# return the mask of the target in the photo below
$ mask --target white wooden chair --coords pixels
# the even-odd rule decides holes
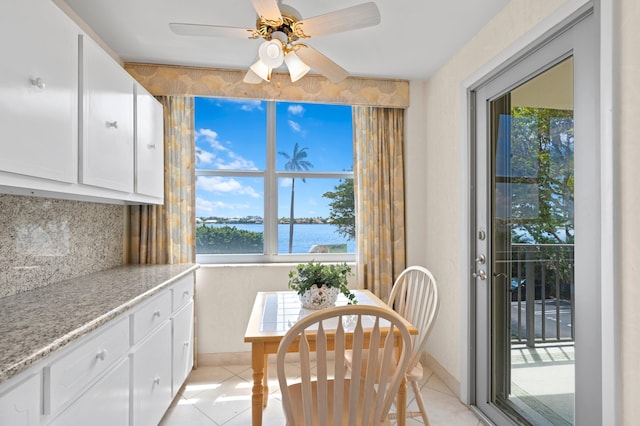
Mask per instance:
[[[406,378],[412,389],[420,411],[415,412],[407,411],[407,417],[416,417],[421,416],[425,425],[430,425],[418,383],[423,377],[423,369],[420,360],[427,339],[438,312],[439,302],[436,281],[431,272],[426,268],[419,266],[409,266],[397,277],[390,294],[388,304],[414,326],[418,331],[417,335],[412,336],[413,342],[410,358],[406,372]],[[353,364],[351,354],[347,353],[345,358],[347,367],[355,371],[360,370]],[[389,417],[393,418],[395,413],[391,413]]]
[[[401,316],[394,312],[380,307],[357,305],[348,305],[318,311],[300,320],[285,334],[277,352],[277,373],[281,391],[283,407],[288,426],[341,426],[390,425],[388,413],[396,396],[409,360],[411,345],[411,336]],[[383,369],[367,369],[361,380],[350,380],[346,375],[347,371],[343,356],[348,349],[351,353],[353,365],[359,369],[363,363],[383,366]],[[299,357],[300,377],[292,384],[285,371],[286,361],[290,377],[295,375],[289,370],[295,366],[290,357]],[[315,350],[316,358],[315,379],[312,373],[311,354]],[[402,348],[398,350],[394,345],[395,336],[402,338]],[[379,347],[380,351],[367,351],[370,346]],[[290,355],[285,362],[286,352],[298,352]]]

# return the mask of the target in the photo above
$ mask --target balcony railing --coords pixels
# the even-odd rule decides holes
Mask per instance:
[[[512,343],[523,343],[532,348],[538,343],[571,342],[575,339],[574,326],[575,313],[574,252],[574,244],[511,244],[511,337]]]

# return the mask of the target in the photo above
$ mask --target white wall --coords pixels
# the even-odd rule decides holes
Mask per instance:
[[[426,136],[425,81],[412,81],[409,86],[410,94],[410,106],[405,113],[404,173],[405,177],[405,226],[408,231],[406,237],[406,266],[418,265],[430,268],[429,261],[426,256],[427,239],[426,218],[430,213],[425,190],[425,183],[429,178],[429,173],[425,163],[427,147]]]
[[[499,57],[517,40],[548,16],[566,1],[558,0],[513,0],[452,59],[426,82],[426,134],[427,146],[425,164],[428,175],[425,184],[429,214],[425,216],[427,241],[426,258],[438,281],[441,299],[440,311],[429,341],[430,355],[458,381],[462,380],[461,361],[468,347],[461,347],[462,339],[461,309],[467,309],[468,285],[466,278],[468,249],[464,243],[467,237],[466,196],[465,178],[468,166],[466,162],[466,108],[463,95],[464,83],[487,64]]]
[[[288,277],[289,271],[295,268],[296,264],[272,264],[266,265],[255,264],[251,265],[203,265],[196,271],[196,309],[198,349],[198,354],[214,354],[247,352],[251,350],[250,344],[244,343],[243,338],[256,294],[260,291],[273,291],[288,290]],[[351,276],[349,280],[351,289],[356,284],[355,276]],[[353,272],[355,267],[351,265]]]

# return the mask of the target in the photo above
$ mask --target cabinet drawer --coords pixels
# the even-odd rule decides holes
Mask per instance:
[[[142,307],[132,314],[132,328],[133,332],[132,341],[134,345],[140,342],[144,337],[169,318],[171,311],[171,291],[165,291],[154,297]]]
[[[129,423],[129,358],[125,359],[85,393],[48,426],[82,426],[86,425],[99,426],[125,425]]]
[[[85,388],[92,380],[105,371],[125,354],[129,348],[129,323],[127,317],[116,321],[114,325],[104,330],[98,330],[95,336],[85,340],[79,345],[44,369],[44,408],[45,414],[54,413],[64,404]]]
[[[173,300],[172,304],[173,308],[173,312],[177,312],[182,307],[188,303],[193,297],[194,291],[194,278],[192,273],[187,276],[182,278],[175,283],[172,287],[172,294]]]

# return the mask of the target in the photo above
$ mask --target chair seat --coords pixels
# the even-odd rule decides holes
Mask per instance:
[[[304,418],[302,410],[303,405],[302,400],[302,386],[299,382],[298,383],[288,386],[289,392],[294,408],[294,416],[296,421],[295,425],[304,425]],[[327,413],[334,413],[334,406],[333,408],[334,387],[335,382],[329,379],[328,384],[328,396],[329,406],[324,408]],[[343,390],[341,393],[344,405],[349,404],[349,388],[351,380],[344,380]],[[332,418],[329,419],[328,426],[338,426],[348,424],[348,417],[349,411],[343,409],[340,425],[335,425]],[[391,426],[389,419],[382,423],[374,422],[372,418],[371,426],[376,425]],[[316,395],[317,389],[317,381],[311,382],[313,395]],[[364,409],[362,398],[358,403],[358,413],[362,413]],[[317,404],[313,404],[313,418],[317,420]],[[314,420],[314,425],[316,424]]]

